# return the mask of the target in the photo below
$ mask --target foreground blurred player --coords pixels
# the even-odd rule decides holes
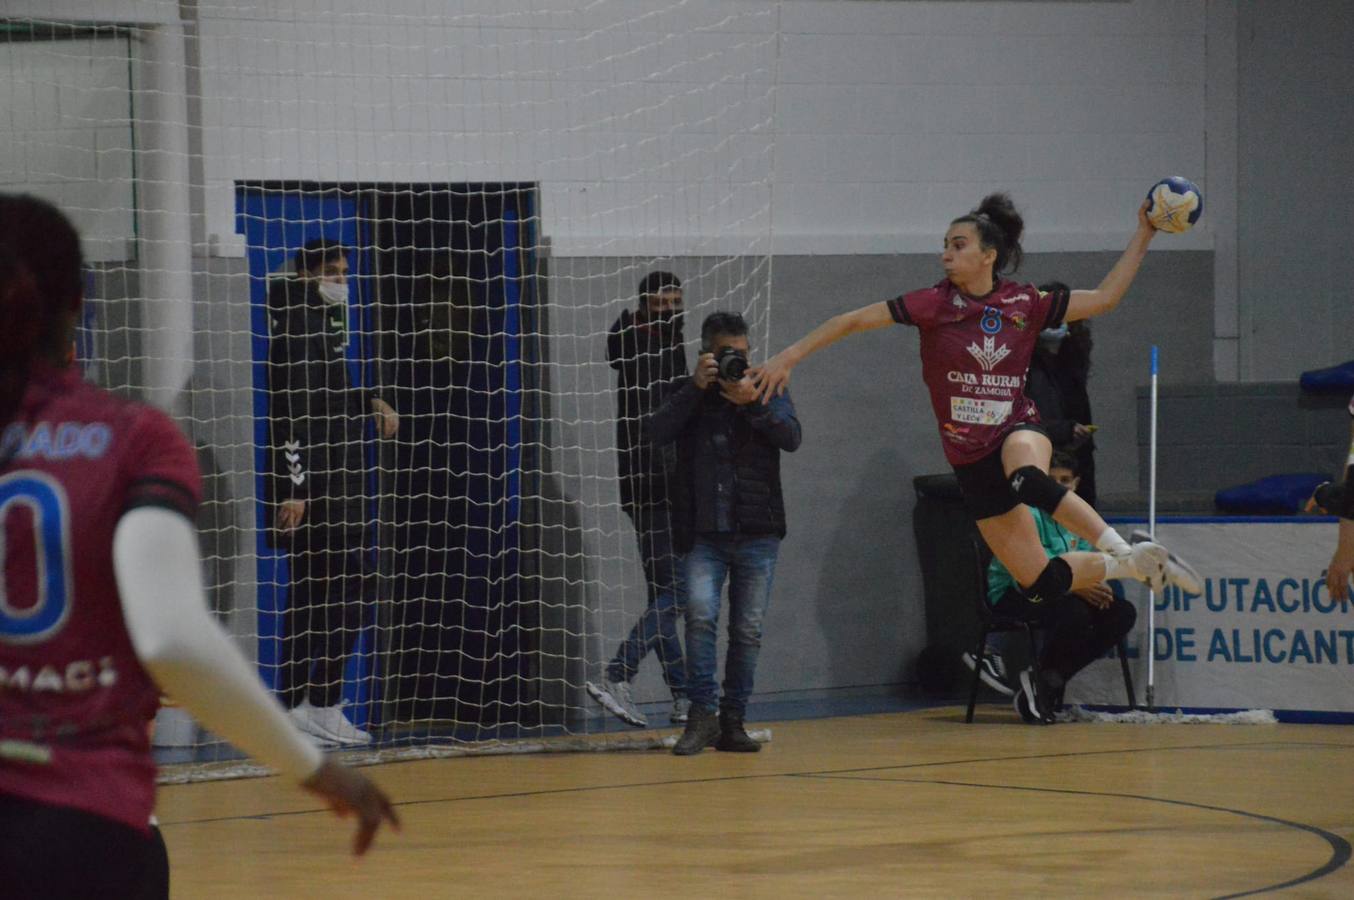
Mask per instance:
[[[360,821],[353,851],[364,853],[383,819],[399,825],[388,800],[367,777],[325,759],[291,724],[206,608],[193,520],[200,487],[193,449],[167,416],[87,384],[65,360],[82,298],[80,239],[60,211],[33,197],[0,195],[0,496],[0,586],[0,894],[8,898],[133,897],[156,875],[156,850],[147,828],[154,802],[155,774],[146,727],[162,689],[192,710],[207,727],[317,794],[340,816],[356,814]]]
[[[1136,232],[1118,261],[1095,290],[1045,292],[1001,276],[1019,268],[1023,220],[1006,194],[992,194],[972,212],[953,220],[945,236],[942,263],[947,277],[934,286],[833,317],[751,373],[764,399],[785,389],[793,367],[813,353],[846,336],[898,323],[920,329],[923,377],[929,389],[946,457],[957,474],[965,505],[991,549],[1034,604],[1114,578],[1134,578],[1160,590],[1168,579],[1194,594],[1202,591],[1198,574],[1151,540],[1129,545],[1085,501],[1053,480],[1048,473],[1052,445],[1025,390],[1026,373],[1041,330],[1107,313],[1116,308],[1134,278],[1156,231],[1140,206]],[[1019,507],[1023,504],[1045,512],[1070,531],[1090,542],[1099,552],[1070,552],[1048,559],[1031,516]],[[1021,684],[1039,720],[1051,721],[1047,695],[1036,690],[1032,670],[1021,673]]]

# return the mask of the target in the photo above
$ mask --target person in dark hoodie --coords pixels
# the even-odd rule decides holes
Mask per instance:
[[[400,421],[392,406],[374,391],[352,384],[347,359],[349,299],[348,292],[349,248],[322,238],[307,243],[295,256],[295,275],[274,280],[267,296],[270,327],[268,386],[272,464],[268,486],[269,540],[275,548],[289,550],[290,588],[282,625],[282,644],[277,689],[295,724],[324,747],[369,744],[371,735],[355,727],[341,709],[342,672],[361,629],[364,603],[374,602],[375,577],[368,559],[365,442],[366,415],[373,415],[381,437],[393,437]]]
[[[624,310],[608,331],[607,362],[617,371],[616,414],[619,484],[622,507],[634,526],[647,585],[648,605],[608,665],[603,680],[586,683],[589,694],[607,710],[629,724],[642,728],[648,721],[634,703],[630,685],[644,656],[651,650],[656,651],[673,701],[670,722],[685,723],[688,709],[683,654],[676,623],[684,605],[682,558],[674,549],[669,508],[669,492],[674,450],[654,448],[641,435],[641,420],[657,408],[673,381],[688,374],[683,331],[683,291],[680,279],[668,271],[652,271],[638,283],[638,308]]]
[[[1087,388],[1093,343],[1090,327],[1084,319],[1042,331],[1030,364],[1025,393],[1036,405],[1042,425],[1047,431],[1054,450],[1067,452],[1075,458],[1080,480],[1076,493],[1091,506],[1096,506],[1096,497],[1094,425]],[[1046,292],[1067,291],[1067,286],[1058,282],[1040,285],[1040,290]]]

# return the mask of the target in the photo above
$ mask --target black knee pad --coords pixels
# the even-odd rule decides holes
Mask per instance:
[[[1047,474],[1035,466],[1024,466],[1014,471],[1010,477],[1010,486],[1017,499],[1022,503],[1052,514],[1068,491],[1066,487],[1060,485]]]
[[[1070,565],[1059,556],[1050,560],[1033,584],[1022,589],[1028,602],[1035,604],[1053,600],[1066,594],[1070,591],[1073,575]]]

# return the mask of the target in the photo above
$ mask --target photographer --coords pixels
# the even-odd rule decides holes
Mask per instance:
[[[654,448],[677,442],[678,472],[670,499],[676,549],[687,552],[687,690],[691,705],[687,727],[672,752],[690,756],[712,745],[724,751],[754,752],[760,749],[743,728],[746,706],[750,696],[779,545],[787,530],[780,480],[780,451],[794,452],[801,443],[801,429],[788,393],[773,398],[769,404],[756,403],[757,392],[747,376],[749,347],[747,324],[739,314],[715,313],[706,318],[701,329],[702,349],[694,375],[679,381],[676,388],[644,423]],[[722,589],[729,581],[729,640],[722,700],[716,682],[716,638]]]

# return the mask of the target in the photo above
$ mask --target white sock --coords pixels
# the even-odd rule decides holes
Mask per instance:
[[[1119,555],[1112,552],[1105,552],[1101,554],[1105,569],[1105,580],[1128,578],[1134,580],[1142,580],[1142,576],[1133,564],[1131,554]]]
[[[1095,542],[1095,547],[1103,552],[1117,556],[1126,556],[1130,554],[1131,550],[1129,543],[1122,538],[1112,527],[1107,526]]]

